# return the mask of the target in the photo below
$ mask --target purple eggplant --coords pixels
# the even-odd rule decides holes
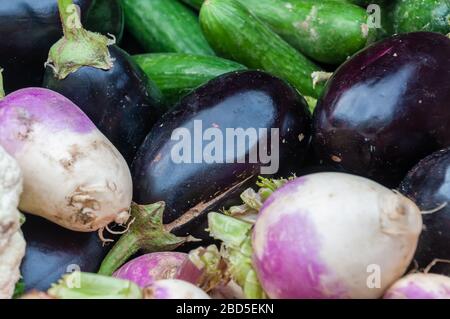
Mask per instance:
[[[5,88],[7,93],[26,87],[41,85],[44,71],[44,65],[49,49],[62,35],[56,0],[2,0],[0,4],[0,31],[1,35],[0,48],[0,62],[5,71],[4,75],[6,84]],[[120,14],[114,12],[122,9],[117,6],[116,0],[110,1],[110,7],[95,6],[95,0],[75,0],[75,4],[79,5],[81,12],[85,13],[82,17],[83,23],[89,19],[90,25],[100,26],[101,22],[105,25],[104,21],[99,21],[98,10],[110,9],[109,15],[117,16],[117,20],[106,24],[112,28],[107,31],[119,38],[121,33],[115,31],[123,28],[123,21]],[[94,31],[106,31],[103,27]]]
[[[450,67],[450,39],[437,33],[419,32],[395,36],[372,46],[361,52],[340,67],[329,81],[323,96],[319,101],[314,114],[313,127],[313,142],[317,156],[322,163],[331,164],[344,171],[369,177],[390,186],[397,185],[409,169],[422,158],[439,149],[450,145]]]
[[[134,201],[140,205],[156,204],[133,208],[131,214],[135,220],[130,229],[118,242],[102,263],[100,274],[111,274],[139,249],[150,251],[174,249],[187,240],[168,237],[167,233],[179,236],[193,236],[199,239],[210,239],[205,231],[207,213],[237,203],[240,195],[258,176],[295,173],[301,166],[310,141],[310,115],[306,102],[295,89],[282,80],[261,71],[240,71],[226,74],[211,81],[187,95],[156,124],[140,148],[132,165],[132,172],[134,184]],[[267,155],[271,149],[270,160],[261,157],[261,153]],[[239,146],[237,140],[247,139]],[[161,223],[155,226],[155,220]],[[213,152],[211,144],[215,145]]]
[[[425,268],[436,259],[443,259],[450,260],[450,152],[450,148],[446,148],[431,155],[418,163],[408,174],[401,184],[400,191],[413,200],[424,211],[432,211],[432,213],[423,215],[424,228],[420,238],[415,258],[420,268]],[[450,275],[450,265],[443,263],[433,268],[433,272],[439,272]]]
[[[83,233],[70,231],[36,216],[28,215],[26,221],[22,227],[27,244],[25,257],[22,263],[21,270],[27,292],[34,289],[42,291],[45,291],[65,273],[79,270],[87,272],[96,272],[98,269],[103,258],[107,253],[110,246],[103,247],[103,244],[96,233]]]
[[[164,223],[170,223],[182,217],[186,212],[200,204],[205,205],[243,182],[260,174],[263,165],[260,160],[255,163],[248,163],[249,148],[247,147],[237,156],[247,159],[246,163],[236,163],[237,157],[232,158],[232,163],[206,163],[200,159],[199,163],[178,163],[174,161],[171,153],[178,142],[171,137],[176,129],[183,128],[190,132],[192,138],[201,124],[203,129],[214,128],[224,137],[227,128],[264,129],[279,128],[279,167],[284,167],[285,162],[290,162],[286,169],[299,168],[309,142],[310,130],[310,117],[305,100],[291,87],[284,82],[268,74],[257,71],[231,72],[215,79],[191,93],[183,99],[155,125],[138,152],[132,168],[134,183],[134,200],[140,204],[147,204],[163,200],[166,204]],[[192,160],[197,160],[195,151],[209,143],[205,141],[202,145],[194,144],[198,141],[193,141],[191,148]]]
[[[64,38],[57,42],[51,49],[44,79],[43,86],[63,95],[79,106],[101,131],[119,150],[130,165],[138,148],[142,143],[152,126],[160,116],[162,112],[160,108],[160,92],[128,54],[117,46],[108,44],[108,38],[87,31],[83,29],[74,29],[70,27],[72,22],[66,15],[62,15],[62,21],[64,32]],[[73,1],[63,1],[59,0],[60,12],[67,12]],[[86,59],[86,52],[91,52],[90,56]],[[79,50],[74,49],[75,45],[79,46]]]

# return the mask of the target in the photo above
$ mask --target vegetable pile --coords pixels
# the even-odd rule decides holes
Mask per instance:
[[[450,299],[450,0],[442,0],[52,0],[13,0],[0,2],[0,136],[0,299],[218,299]]]

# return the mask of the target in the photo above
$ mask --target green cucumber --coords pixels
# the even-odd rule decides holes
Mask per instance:
[[[213,55],[214,53],[208,44],[201,32],[196,15],[188,8],[175,0],[121,0],[125,15],[125,19],[126,27],[143,48],[151,52],[170,52],[187,53],[205,55]]]
[[[176,53],[156,53],[154,54],[146,54],[133,56],[133,58],[144,71],[156,84],[162,92],[164,100],[166,105],[172,105],[189,92],[197,87],[202,85],[212,79],[226,73],[247,68],[238,63],[217,57],[211,56],[204,56]]]
[[[319,97],[323,89],[323,83],[313,86],[312,73],[322,70],[276,34],[269,27],[256,17],[244,6],[236,0],[206,0],[200,10],[200,23],[205,36],[218,54],[224,57],[241,63],[252,69],[262,69],[291,83],[298,91],[304,95],[315,97]]]
[[[274,31],[295,48],[312,59],[323,63],[336,65],[344,62],[347,58],[365,47],[373,38],[368,36],[372,34],[367,24],[368,16],[365,9],[355,5],[328,0],[316,1],[244,0],[239,0],[244,4],[259,18],[269,25]]]
[[[365,47],[368,42],[373,42],[375,37],[368,36],[374,34],[373,29],[369,29],[367,24],[368,16],[366,10],[343,0],[301,1],[277,0],[238,0],[245,6],[258,18],[270,26],[272,30],[295,48],[310,58],[319,62],[336,65],[344,62],[347,58]]]
[[[450,0],[397,0],[394,5],[392,12],[392,24],[394,33],[405,33],[419,31],[427,31],[436,32],[444,34],[450,33]]]
[[[191,7],[198,10],[200,9],[202,4],[203,4],[204,0],[180,0],[185,3]]]

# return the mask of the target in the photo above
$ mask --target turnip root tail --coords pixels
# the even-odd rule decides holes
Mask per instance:
[[[443,263],[450,264],[450,260],[442,259],[434,259],[423,271],[423,273],[427,274],[430,273],[431,269],[435,266],[440,263]]]
[[[5,92],[3,86],[3,78],[2,74],[3,70],[0,66],[0,99],[3,99],[5,96]]]

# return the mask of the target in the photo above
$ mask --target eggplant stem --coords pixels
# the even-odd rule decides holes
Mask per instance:
[[[140,247],[139,243],[139,239],[133,232],[128,232],[120,237],[120,238],[117,242],[112,248],[103,261],[100,267],[99,274],[104,275],[110,276],[111,275],[132,256],[139,251]]]
[[[3,86],[3,78],[2,74],[3,70],[4,69],[0,68],[0,100],[4,98],[5,96],[5,92]]]
[[[147,205],[138,205],[132,202],[131,211],[132,221],[128,224],[129,228],[127,232],[121,236],[114,246],[104,259],[100,267],[99,273],[105,275],[110,275],[127,261],[132,256],[140,250],[147,253],[172,250],[187,242],[193,241],[196,239],[190,236],[186,237],[178,237],[165,230],[163,223],[163,215],[165,207],[165,202],[158,202],[158,203]]]
[[[58,0],[58,6],[62,24],[63,29],[64,37],[68,39],[72,39],[76,38],[78,34],[83,32],[84,30],[82,26],[80,16],[79,7],[74,4],[72,0]]]

